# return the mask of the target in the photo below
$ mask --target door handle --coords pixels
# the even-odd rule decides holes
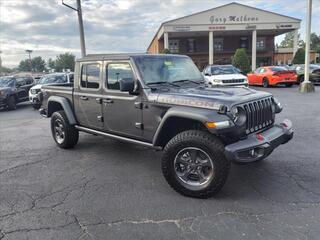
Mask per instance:
[[[111,99],[103,99],[102,101],[103,103],[107,103],[108,104],[113,103],[113,100]]]
[[[86,96],[81,96],[80,99],[83,100],[87,100],[90,99]]]

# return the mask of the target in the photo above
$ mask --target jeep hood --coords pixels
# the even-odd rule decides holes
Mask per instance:
[[[41,89],[42,86],[46,84],[38,84],[34,86],[30,89]]]
[[[247,102],[264,98],[272,96],[271,94],[266,92],[258,91],[245,87],[222,87],[218,88],[210,87],[199,87],[197,88],[174,88],[166,89],[166,92],[163,91],[159,92],[157,96],[152,96],[153,101],[162,104],[178,105],[185,106],[205,108],[212,109],[219,109],[221,105],[224,105],[230,107],[236,104]]]

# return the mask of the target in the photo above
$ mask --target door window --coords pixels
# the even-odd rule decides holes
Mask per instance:
[[[107,78],[106,85],[108,89],[116,90],[120,90],[120,87],[119,80],[124,79],[132,79],[133,82],[133,73],[130,65],[127,61],[127,63],[112,63],[108,64],[107,69]]]
[[[81,78],[81,87],[88,88],[98,89],[99,88],[100,76],[100,64],[84,64],[86,65],[82,65]]]
[[[16,86],[18,87],[22,87],[26,85],[27,85],[26,82],[26,78],[16,78]]]

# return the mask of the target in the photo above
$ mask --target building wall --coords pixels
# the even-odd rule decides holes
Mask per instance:
[[[293,57],[293,53],[275,53],[274,58],[274,63],[277,64],[291,64],[294,56]],[[312,63],[316,62],[316,53],[314,52],[310,52],[310,60]]]
[[[209,41],[208,36],[202,36],[198,37],[194,36],[190,32],[190,37],[169,37],[169,41],[172,40],[179,40],[179,54],[184,54],[189,56],[193,59],[197,66],[201,69],[208,64],[209,46]],[[252,35],[242,36],[223,36],[215,35],[214,38],[216,39],[223,38],[223,50],[219,51],[215,48],[214,55],[214,64],[231,64],[231,59],[237,49],[240,48],[240,42],[241,38],[246,37],[247,39],[247,52],[249,59],[251,59],[252,39]],[[258,35],[258,39],[261,37],[265,39],[265,49],[261,50],[257,49],[257,66],[269,65],[273,64],[274,54],[274,36],[268,35]],[[155,38],[148,49],[148,53],[161,53],[164,46],[163,39],[158,40]],[[194,48],[194,52],[190,52],[188,48],[188,39],[194,39],[195,44]]]

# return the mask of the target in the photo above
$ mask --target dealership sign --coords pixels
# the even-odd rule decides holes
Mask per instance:
[[[237,16],[232,15],[228,16],[221,17],[217,17],[213,15],[210,18],[210,20],[211,24],[232,23],[252,22],[257,22],[259,20],[258,17],[249,16],[245,15]]]

